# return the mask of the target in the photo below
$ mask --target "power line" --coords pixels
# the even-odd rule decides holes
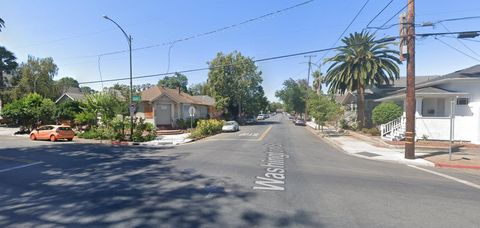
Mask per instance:
[[[412,1],[408,1],[408,3],[398,11],[381,26],[379,27],[383,27],[387,24],[394,18],[403,11],[410,5]]]
[[[345,33],[350,27],[352,25],[359,15],[363,10],[366,6],[370,0],[366,0],[362,7],[359,10],[351,21],[348,25],[343,31],[337,39],[333,44],[332,47],[334,47],[343,36]],[[325,58],[325,56],[330,52],[328,51],[320,58],[319,62],[320,61]]]
[[[367,42],[363,43],[352,45],[346,45],[328,48],[309,51],[295,53],[277,56],[258,59],[256,60],[251,60],[255,63],[274,60],[304,55],[329,51],[341,48],[345,48],[354,46],[358,46],[366,44]],[[131,77],[134,79],[138,79],[154,77],[170,75],[177,73],[188,73],[213,69],[232,66],[235,66],[235,64],[227,64],[223,65],[214,67],[207,67],[171,72],[155,74],[137,76]],[[426,33],[416,34],[413,36],[417,37],[440,36],[458,34],[466,32],[445,32],[441,33]],[[401,36],[395,36],[393,37],[388,37],[372,41],[375,43],[386,43],[394,41]],[[124,77],[126,78],[108,79],[102,82],[122,81],[131,79],[128,77]],[[88,84],[99,83],[103,81],[93,81],[81,82],[78,84]],[[480,31],[469,31],[466,33],[480,33]]]
[[[288,7],[259,16],[233,24],[216,29],[209,31],[197,34],[187,37],[162,43],[145,46],[131,49],[132,51],[136,51],[153,48],[164,46],[168,46],[180,42],[182,42],[210,35],[231,29],[247,24],[269,17],[288,11],[301,6],[306,5],[315,1],[316,0],[308,0]],[[113,55],[127,52],[130,50],[119,50],[117,51],[107,52],[94,55],[82,56],[78,58],[97,57],[95,56],[102,55],[102,56]]]
[[[479,62],[480,62],[480,59],[478,59],[462,51],[447,43],[437,37],[434,38],[439,41],[445,45],[458,52],[470,58]]]
[[[380,15],[384,12],[384,11],[393,1],[394,0],[390,0],[379,13],[375,14],[377,15],[373,17],[366,26],[367,29],[373,21]]]
[[[416,26],[420,26],[424,27],[429,26],[433,26],[437,24],[441,24],[443,22],[453,21],[464,20],[479,19],[480,17],[480,16],[471,16],[469,17],[453,18],[440,20],[433,22],[429,22],[429,21],[418,24],[418,23],[414,25]],[[385,30],[401,24],[402,23],[396,23],[388,25],[385,24],[379,27],[371,27],[367,26],[367,30],[368,29]]]
[[[455,18],[440,20],[436,22],[438,23],[450,21],[465,20],[475,19],[479,19],[480,17],[480,16],[471,16],[467,17]]]
[[[472,49],[459,39],[456,40],[466,48],[472,52],[472,53],[478,57],[480,57],[480,55]],[[447,32],[451,32],[443,23],[439,23]]]
[[[479,40],[467,39],[462,39],[464,40],[474,42],[479,42],[480,44],[480,41]],[[455,38],[456,38],[456,37],[455,36]]]
[[[274,60],[309,54],[318,53],[332,50],[340,48],[349,47],[347,46],[340,46],[328,48],[309,51],[301,52],[290,54],[271,57],[264,58],[255,60],[252,60],[254,63]],[[131,77],[134,79],[138,79],[154,77],[171,75],[177,73],[188,73],[213,69],[227,67],[231,66],[235,66],[235,64],[228,64],[214,67],[206,67],[186,70],[171,72],[162,73],[146,75],[137,76]],[[98,80],[94,81],[81,82],[78,84],[90,84],[104,82],[121,81],[130,79],[130,77],[123,77],[125,78],[110,79],[99,81]],[[380,39],[372,42],[381,43],[389,42],[393,39],[397,38],[390,38]],[[354,46],[363,45],[364,43],[352,45],[349,46]]]

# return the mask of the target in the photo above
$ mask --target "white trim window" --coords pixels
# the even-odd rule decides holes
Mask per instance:
[[[465,106],[463,105],[468,105],[469,103],[469,98],[457,98],[456,103],[456,104],[460,106],[460,105]]]

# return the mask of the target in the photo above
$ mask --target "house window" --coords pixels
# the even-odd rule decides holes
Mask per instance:
[[[457,98],[457,105],[468,105],[469,103],[469,98]]]

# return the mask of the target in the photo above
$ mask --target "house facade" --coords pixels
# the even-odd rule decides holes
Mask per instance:
[[[451,73],[443,76],[435,77],[425,81],[416,84],[416,139],[450,140],[450,130],[453,129],[454,140],[459,141],[467,141],[476,144],[480,144],[480,64],[472,67]],[[381,130],[382,137],[389,140],[402,139],[405,129],[405,113],[402,117],[389,123],[382,125]],[[384,97],[376,100],[378,102],[385,102],[392,101],[398,104],[405,109],[405,88],[392,92]],[[453,125],[451,128],[451,121]]]
[[[196,111],[195,112],[194,119],[198,119],[207,118],[215,116],[215,100],[208,96],[192,96],[177,89],[173,89],[155,86],[141,92],[141,100],[137,109],[136,116],[146,119],[146,121],[151,123],[158,127],[176,128],[177,120],[181,119],[185,120],[190,118],[189,111],[189,107],[194,107]]]

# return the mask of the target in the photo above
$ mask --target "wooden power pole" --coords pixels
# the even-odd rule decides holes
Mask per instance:
[[[415,159],[415,125],[416,119],[415,115],[416,111],[415,84],[415,5],[414,0],[408,0],[407,25],[407,37],[406,37],[408,53],[407,58],[407,77],[406,100],[406,120],[405,143],[405,159]]]

